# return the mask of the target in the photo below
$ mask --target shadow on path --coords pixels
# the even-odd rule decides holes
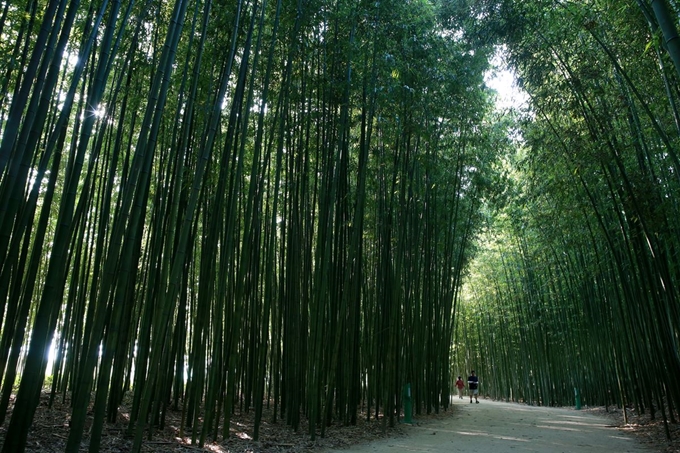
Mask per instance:
[[[359,446],[355,445],[344,451],[381,453],[386,452],[456,452],[477,453],[532,452],[551,453],[568,452],[591,453],[614,452],[619,453],[652,452],[633,437],[614,428],[607,419],[571,409],[538,407],[482,400],[477,404],[470,404],[468,399],[460,400],[456,398],[453,405],[454,414],[449,418],[430,422],[421,426],[416,424],[407,428],[408,436],[400,439],[386,439]]]

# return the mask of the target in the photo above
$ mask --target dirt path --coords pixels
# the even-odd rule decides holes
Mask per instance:
[[[533,407],[523,405],[480,400],[479,404],[470,404],[468,399],[460,400],[456,398],[454,404],[455,415],[447,419],[418,424],[407,428],[408,436],[398,439],[386,439],[359,446],[354,446],[345,451],[378,453],[393,452],[418,452],[422,453],[449,452],[482,453],[525,452],[566,453],[570,452],[589,453],[615,452],[621,453],[654,451],[638,443],[636,439],[611,426],[611,422],[606,419],[580,411],[558,408]]]

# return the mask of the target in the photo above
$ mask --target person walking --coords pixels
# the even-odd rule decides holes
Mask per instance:
[[[463,381],[461,376],[458,376],[458,378],[456,382],[455,381],[455,385],[458,391],[459,399],[463,399],[463,390],[465,385]]]
[[[470,398],[470,402],[471,404],[474,395],[475,402],[479,404],[478,397],[478,388],[479,380],[476,375],[474,370],[472,370],[468,379],[468,386]]]

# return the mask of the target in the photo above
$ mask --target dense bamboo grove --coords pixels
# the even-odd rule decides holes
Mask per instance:
[[[479,367],[483,391],[495,397],[523,401],[534,404],[570,405],[578,391],[585,404],[625,406],[663,418],[668,434],[668,423],[677,423],[680,404],[680,288],[679,235],[680,163],[678,153],[680,129],[677,38],[677,2],[652,1],[540,2],[476,2],[476,11],[460,15],[487,20],[469,24],[470,38],[504,42],[509,59],[532,103],[521,122],[516,150],[506,156],[506,193],[493,204],[495,213],[480,241],[481,250],[467,284],[468,295],[457,316],[457,337],[462,342],[455,360],[460,366]]]
[[[378,418],[386,428],[401,416],[403,384],[411,383],[415,413],[446,410],[453,376],[475,368],[481,377],[483,394],[535,404],[571,405],[576,390],[587,405],[626,405],[674,424],[680,415],[680,283],[679,240],[680,50],[677,38],[679,5],[673,0],[512,1],[506,0],[335,0],[144,0],[3,0],[0,7],[0,421],[7,429],[2,452],[22,451],[40,398],[68,400],[72,408],[67,451],[77,451],[83,441],[98,452],[104,423],[115,421],[123,400],[130,409],[127,429],[136,452],[172,410],[182,413],[182,433],[198,445],[228,436],[232,416],[253,411],[255,440],[266,406],[276,422],[322,437],[330,424],[352,424],[360,417]],[[484,80],[489,58],[500,48],[530,100],[526,111],[495,113]]]
[[[255,411],[255,440],[265,405],[273,410],[275,419],[297,430],[304,416],[312,439],[332,423],[354,423],[359,416],[382,418],[384,425],[393,425],[401,410],[403,384],[411,383],[416,413],[447,409],[450,386],[450,348],[458,290],[480,216],[481,199],[491,186],[493,156],[505,136],[487,122],[491,104],[483,80],[489,47],[473,48],[445,25],[437,4],[426,1],[145,0],[14,0],[0,2],[0,220],[1,420],[8,428],[2,452],[22,452],[42,390],[72,405],[67,451],[79,451],[89,409],[95,418],[86,438],[91,452],[98,451],[104,423],[114,421],[123,398],[131,398],[128,431],[138,452],[145,436],[161,425],[168,410],[182,411],[182,431],[198,444],[228,436],[232,414]],[[15,392],[13,411],[6,411]]]

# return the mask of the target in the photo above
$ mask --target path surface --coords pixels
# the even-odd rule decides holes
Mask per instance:
[[[407,427],[408,436],[397,439],[386,439],[348,448],[344,451],[374,453],[401,452],[434,453],[445,452],[486,453],[520,453],[529,452],[552,453],[592,453],[615,452],[619,453],[652,452],[631,436],[613,427],[607,419],[576,410],[556,408],[534,407],[516,404],[496,402],[481,399],[479,404],[470,404],[468,399],[459,400],[456,396],[454,404],[455,414],[450,418]]]

